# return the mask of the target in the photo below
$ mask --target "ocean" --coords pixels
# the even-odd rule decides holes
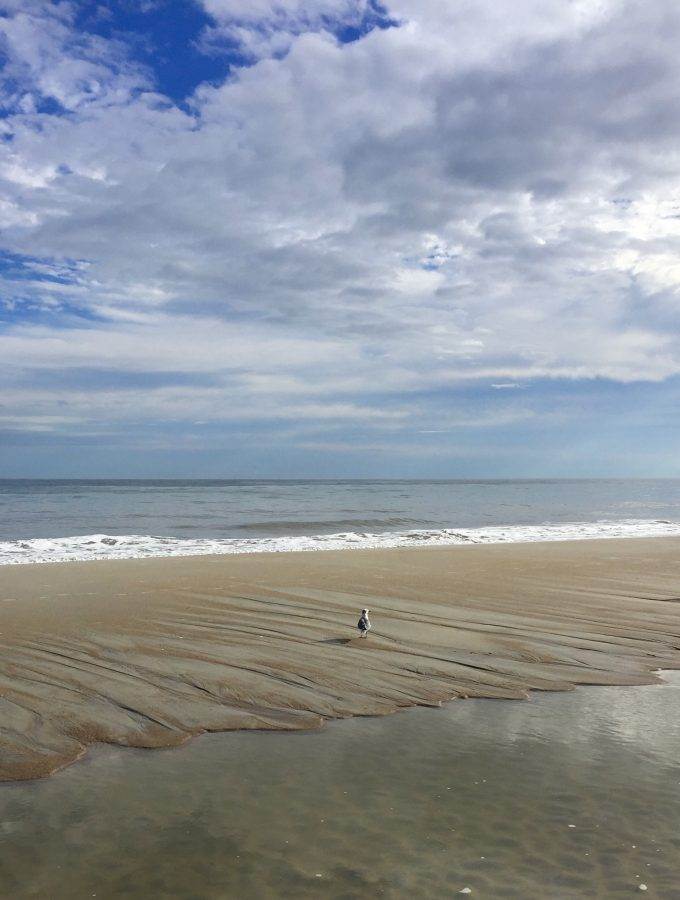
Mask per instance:
[[[680,479],[514,480],[502,479],[480,480],[237,479],[201,480],[16,480],[0,480],[0,564],[88,559],[378,547],[680,534]]]

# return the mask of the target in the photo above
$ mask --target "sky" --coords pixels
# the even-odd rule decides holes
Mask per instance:
[[[512,9],[497,0],[131,0],[101,2],[0,1],[0,477],[253,476],[477,477],[680,476],[680,6],[673,0],[513,0]]]

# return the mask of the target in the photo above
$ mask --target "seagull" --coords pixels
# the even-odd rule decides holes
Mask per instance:
[[[369,614],[369,610],[365,608],[361,610],[361,615],[357,624],[361,637],[366,637],[371,625],[368,614]]]

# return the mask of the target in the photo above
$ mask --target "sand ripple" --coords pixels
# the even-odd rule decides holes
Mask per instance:
[[[643,540],[240,557],[128,561],[17,567],[3,574],[0,613],[0,780],[42,777],[80,757],[91,743],[102,742],[147,748],[175,746],[200,732],[239,729],[307,729],[320,727],[326,719],[390,713],[405,707],[468,697],[525,699],[531,690],[568,690],[579,684],[636,684],[657,681],[654,669],[680,667],[680,581],[680,543],[675,539]],[[357,639],[352,627],[362,605],[373,609],[374,629],[367,641]]]

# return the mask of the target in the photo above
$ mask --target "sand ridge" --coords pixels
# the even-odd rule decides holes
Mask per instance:
[[[149,748],[176,746],[200,732],[239,729],[299,730],[321,727],[326,719],[391,713],[401,708],[467,697],[526,699],[532,690],[569,690],[579,684],[642,684],[660,680],[653,670],[680,666],[680,538],[598,541],[135,560],[0,568],[0,780],[42,777],[80,757],[95,741]],[[367,640],[358,639],[354,628],[361,606],[371,607],[374,628]]]

